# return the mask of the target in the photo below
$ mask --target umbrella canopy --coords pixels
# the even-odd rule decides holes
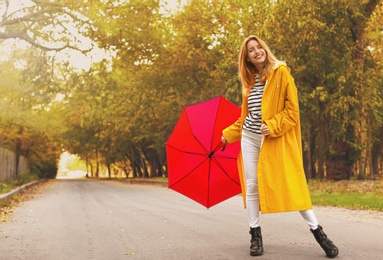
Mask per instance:
[[[240,182],[238,173],[237,162],[237,158],[240,148],[239,142],[228,145],[223,151],[221,139],[222,130],[237,120],[240,115],[240,108],[227,100],[221,96],[204,102],[190,106],[185,107],[173,131],[166,144],[166,148],[168,168],[168,187],[192,199],[208,208],[213,206],[241,192]]]

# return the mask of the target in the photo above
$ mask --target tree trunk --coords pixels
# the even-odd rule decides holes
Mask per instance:
[[[146,161],[144,157],[145,156],[140,156],[141,163],[143,172],[143,177],[145,178],[149,177],[148,169]]]
[[[308,141],[305,146],[305,142],[303,142],[303,157],[304,167],[306,178],[307,179],[311,179],[313,178],[312,171],[312,164],[311,145],[311,132],[308,132],[306,137],[308,138],[306,140]]]
[[[20,138],[17,138],[15,148],[15,174],[16,178],[20,177],[18,176],[19,170],[19,164],[21,153],[21,149],[22,143]]]
[[[131,143],[129,144],[130,148],[130,157],[128,154],[127,157],[130,161],[132,170],[133,178],[135,178],[137,174],[136,167],[135,153],[134,151],[133,144]]]
[[[352,174],[352,167],[353,169],[352,163],[348,163],[348,153],[349,147],[346,143],[339,139],[334,145],[333,150],[337,152],[335,152],[327,155],[326,162],[326,179],[331,180],[341,180],[348,179]]]
[[[92,174],[90,167],[89,158],[88,160],[88,156],[87,153],[85,157],[86,169],[87,172],[86,175],[88,178],[90,172],[90,176],[93,177]]]
[[[95,173],[97,179],[99,176],[99,161],[98,156],[98,152],[97,148],[95,152],[96,158],[96,175]]]
[[[111,176],[111,167],[109,166],[112,166],[108,163],[107,163],[108,177],[110,180]]]
[[[360,158],[359,163],[359,168],[358,179],[365,179],[365,174],[367,154],[367,126],[366,117],[364,91],[363,77],[364,73],[365,48],[365,33],[363,30],[358,36],[356,42],[355,61],[357,69],[359,72],[358,77],[359,75],[359,91],[358,91],[361,95],[360,99],[361,101],[361,117],[360,122],[359,137],[361,148]]]
[[[23,132],[24,128],[21,126],[20,126],[18,131],[18,137],[16,138],[15,153],[15,174],[16,178],[18,177],[19,169],[19,164],[21,153],[22,141],[20,137],[19,136],[21,136]]]
[[[367,22],[380,0],[370,0],[365,6],[364,10],[360,10],[362,14],[357,16],[357,18],[351,17],[351,19],[353,26],[351,30],[353,34],[355,43],[354,59],[356,72],[358,76],[358,81],[359,87],[358,87],[361,103],[361,114],[359,134],[359,138],[361,149],[359,164],[359,170],[358,179],[365,179],[365,174],[368,144],[367,141],[367,118],[365,104],[366,104],[364,92],[365,92],[363,79],[364,75],[364,69],[366,45],[366,30]]]
[[[371,122],[368,116],[367,123],[367,130],[368,128],[367,134],[368,132],[367,139],[367,155],[366,159],[368,170],[369,168],[370,179],[375,179],[372,164],[372,131]]]
[[[317,137],[318,143],[318,177],[321,179],[323,179],[325,175],[324,173],[325,155],[325,134],[324,129],[323,127],[319,127],[318,138]]]
[[[94,171],[94,167],[90,159],[88,161],[89,163],[91,176],[94,177],[95,176]]]
[[[379,159],[382,155],[383,145],[383,125],[380,129],[380,136],[379,141],[374,143],[372,148],[371,163],[372,164],[371,169],[373,170],[371,170],[374,175],[376,174],[380,174],[379,169]]]
[[[311,176],[313,179],[317,177],[316,160],[316,156],[314,152],[316,149],[315,134],[311,134],[313,135],[310,135],[310,144],[309,142],[310,147],[309,150],[310,148],[311,164]],[[314,126],[313,128],[312,127],[314,133]]]

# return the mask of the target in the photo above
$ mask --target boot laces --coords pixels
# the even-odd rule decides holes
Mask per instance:
[[[262,245],[261,239],[257,237],[251,240],[251,247],[260,248]]]

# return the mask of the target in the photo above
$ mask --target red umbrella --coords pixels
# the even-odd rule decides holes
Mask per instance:
[[[185,107],[173,131],[166,144],[166,148],[168,167],[168,187],[192,199],[208,208],[213,206],[235,195],[241,193],[240,183],[237,166],[237,158],[240,147],[239,141],[229,145],[223,151],[221,139],[222,130],[237,120],[240,115],[240,108],[227,100],[221,96],[198,104]]]

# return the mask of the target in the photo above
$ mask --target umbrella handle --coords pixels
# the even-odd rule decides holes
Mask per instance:
[[[228,143],[224,142],[223,143],[221,150],[222,151],[224,151],[226,147],[226,144]]]

